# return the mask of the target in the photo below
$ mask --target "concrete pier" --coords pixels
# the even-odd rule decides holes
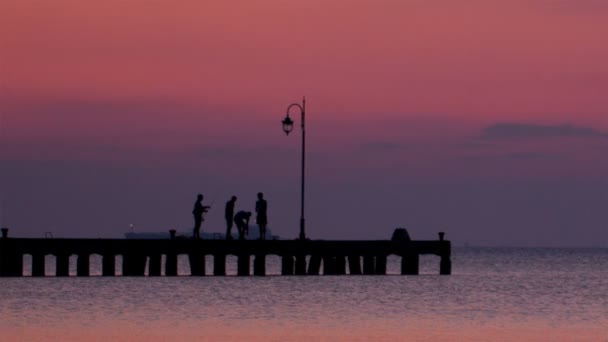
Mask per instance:
[[[237,258],[237,275],[242,276],[251,276],[251,263],[253,258],[253,276],[266,276],[266,258],[269,254],[281,257],[281,274],[285,276],[302,275],[362,275],[383,275],[387,273],[387,258],[391,255],[401,257],[401,275],[415,275],[419,273],[419,255],[428,254],[440,256],[438,268],[441,275],[451,275],[451,244],[441,233],[439,241],[411,241],[406,232],[396,231],[391,240],[362,241],[288,240],[247,241],[239,240],[196,240],[180,239],[150,240],[120,239],[45,239],[11,238],[5,230],[0,241],[0,277],[22,277],[24,255],[31,255],[32,265],[32,276],[39,277],[50,275],[69,276],[70,256],[76,256],[76,276],[90,276],[90,256],[96,254],[102,256],[102,276],[115,276],[116,258],[122,256],[122,276],[145,276],[156,276],[161,276],[163,255],[165,260],[164,276],[178,276],[178,255],[187,255],[190,264],[189,273],[193,276],[206,276],[206,257],[213,258],[213,276],[226,276],[226,256],[231,255]],[[56,258],[55,274],[45,274],[45,258],[49,254]]]

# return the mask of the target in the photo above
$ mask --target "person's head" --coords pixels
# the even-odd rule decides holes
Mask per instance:
[[[234,202],[238,199],[237,198],[236,196],[232,196],[231,199],[232,202]]]
[[[252,213],[250,212],[246,212],[245,214],[247,218],[250,218],[252,215]]]
[[[197,200],[200,201],[204,200],[203,199],[203,195],[202,194],[198,194],[197,196]]]
[[[257,195],[258,199],[263,199],[263,193],[259,192]]]

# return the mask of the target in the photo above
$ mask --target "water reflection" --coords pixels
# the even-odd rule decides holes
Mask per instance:
[[[16,339],[63,340],[199,340],[203,338],[210,340],[347,340],[352,341],[420,339],[459,340],[503,340],[507,339],[534,340],[602,340],[607,334],[608,252],[604,250],[582,250],[572,253],[561,250],[491,249],[469,249],[454,251],[454,275],[437,276],[438,258],[421,258],[421,272],[431,274],[416,276],[207,277],[139,278],[105,277],[71,278],[3,278],[0,294],[0,336],[4,340]],[[280,274],[280,259],[268,257],[268,274]],[[189,274],[187,256],[179,257],[179,274]],[[388,273],[399,273],[399,258],[389,258]],[[228,259],[227,274],[236,274],[236,258]],[[54,257],[47,257],[47,274],[54,274]],[[100,274],[100,259],[92,263],[91,274]],[[207,274],[212,273],[212,258],[207,258]]]

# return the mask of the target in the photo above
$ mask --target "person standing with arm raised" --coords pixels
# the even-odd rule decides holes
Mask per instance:
[[[200,239],[200,231],[202,224],[204,220],[204,215],[210,208],[210,206],[204,206],[202,203],[204,196],[198,193],[196,202],[195,202],[193,211],[192,211],[194,218],[193,239]]]

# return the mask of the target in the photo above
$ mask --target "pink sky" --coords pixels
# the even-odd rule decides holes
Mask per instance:
[[[332,228],[341,221],[361,233],[357,237],[375,236],[377,229],[353,219],[328,219],[326,208],[338,206],[337,215],[345,218],[353,208],[343,201],[357,191],[362,197],[377,198],[405,184],[462,184],[484,189],[484,184],[507,183],[527,189],[530,183],[543,184],[542,191],[568,189],[560,195],[571,199],[572,216],[543,221],[548,215],[511,208],[502,202],[495,220],[519,212],[521,220],[543,225],[571,222],[590,215],[588,235],[603,231],[605,242],[608,217],[599,210],[608,196],[606,151],[608,147],[608,63],[608,5],[602,0],[426,1],[178,1],[38,1],[4,0],[0,6],[1,135],[0,157],[6,165],[4,207],[0,225],[23,226],[24,234],[37,234],[41,223],[67,227],[66,234],[79,230],[75,222],[59,219],[69,215],[71,197],[99,197],[95,205],[106,205],[116,194],[94,195],[102,186],[119,180],[134,188],[122,206],[137,207],[144,189],[165,179],[185,177],[204,169],[206,180],[193,184],[205,193],[212,189],[226,197],[220,185],[254,193],[262,186],[288,214],[275,214],[276,229],[284,236],[297,213],[297,192],[299,131],[286,139],[279,127],[287,105],[307,95],[307,127],[309,142],[310,214],[319,236],[344,236],[349,230]],[[24,175],[31,173],[42,197],[54,195],[65,209],[52,209],[59,223],[30,217],[24,207],[43,205],[20,193],[33,181]],[[87,179],[84,171],[26,164],[56,162],[100,164],[95,187],[79,191],[74,179]],[[368,215],[382,218],[382,237],[410,213],[407,207],[400,209],[379,202]],[[436,224],[455,226],[453,235],[473,236],[495,221],[475,221],[475,211],[464,214],[477,228],[451,220]],[[177,205],[174,212],[147,219],[143,225],[159,230],[176,220],[188,228],[190,217],[179,217]],[[134,164],[149,174],[136,182],[118,171],[108,173],[106,169]],[[47,193],[67,171],[71,175],[61,189],[73,189],[70,196]],[[436,204],[431,201],[422,210],[430,213],[452,207],[450,203]],[[321,190],[330,192],[341,200],[325,203]],[[120,225],[108,218],[93,231]],[[554,213],[563,211],[563,203],[552,202]],[[410,223],[424,227],[428,216]],[[247,165],[247,176],[233,169]],[[190,207],[191,192],[180,203]],[[414,198],[436,190],[420,189]],[[594,244],[591,237],[580,240],[578,244]],[[486,202],[480,193],[471,202]],[[121,225],[129,216],[116,214]],[[579,204],[592,197],[592,206]],[[593,196],[580,189],[596,189]],[[186,184],[172,188],[188,191]],[[500,238],[489,233],[484,239]],[[395,201],[407,201],[395,194]],[[109,212],[123,209],[109,206]]]

